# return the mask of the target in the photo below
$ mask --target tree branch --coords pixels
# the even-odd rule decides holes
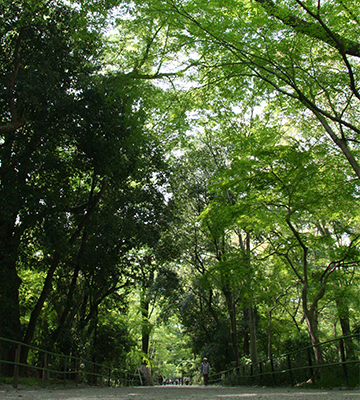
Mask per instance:
[[[322,23],[316,22],[308,22],[294,15],[291,15],[288,10],[284,10],[279,7],[271,0],[254,0],[258,3],[261,4],[267,13],[281,21],[287,26],[291,27],[296,31],[304,34],[308,36],[322,41],[337,49],[340,53],[344,52],[346,54],[358,57],[360,57],[360,44],[351,40],[345,38],[333,32]],[[310,14],[306,8],[307,13],[314,18],[314,14]]]

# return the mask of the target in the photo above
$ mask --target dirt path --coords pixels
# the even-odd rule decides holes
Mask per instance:
[[[157,387],[138,387],[116,388],[97,387],[77,388],[30,388],[20,387],[18,390],[11,387],[0,387],[0,400],[14,399],[25,400],[91,400],[95,399],[102,400],[193,400],[234,400],[239,399],[284,400],[288,399],[295,400],[311,399],[312,400],[333,400],[337,399],[346,400],[360,400],[360,390],[311,390],[287,388],[256,388],[250,387],[180,386],[161,386]]]

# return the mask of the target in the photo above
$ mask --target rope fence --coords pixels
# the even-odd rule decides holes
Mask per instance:
[[[66,355],[43,350],[39,348],[16,341],[0,337],[0,345],[6,344],[9,348],[13,347],[15,350],[14,360],[4,360],[0,359],[0,364],[13,365],[13,387],[17,388],[18,386],[20,371],[26,370],[28,376],[41,376],[42,387],[46,386],[49,380],[58,379],[64,382],[71,381],[77,385],[83,382],[91,384],[126,386],[142,385],[142,380],[139,370],[135,371],[135,373],[93,362],[83,358],[70,355]],[[32,361],[26,364],[20,362],[20,356],[22,347],[29,347],[29,357]]]
[[[313,346],[309,346],[302,349],[260,361],[256,363],[244,362],[238,367],[219,372],[210,372],[209,384],[236,385],[261,385],[272,386],[289,385],[294,386],[301,383],[327,379],[331,387],[336,381],[339,386],[353,387],[360,385],[360,333],[341,337],[317,344],[321,347],[322,360],[320,364],[315,362]],[[0,338],[0,346],[6,345],[14,350],[13,360],[0,360],[0,364],[13,366],[13,387],[18,388],[19,377],[25,370],[27,376],[41,377],[41,383],[44,388],[50,380],[56,379],[64,382],[71,381],[76,384],[85,383],[94,385],[123,386],[130,386],[143,385],[141,373],[139,369],[133,372],[96,363],[80,357],[55,353],[8,339]],[[22,346],[29,347],[29,362],[26,364],[19,362]]]
[[[299,350],[281,355],[277,357],[273,357],[254,363],[248,362],[241,365],[237,368],[233,368],[217,373],[210,374],[208,383],[215,384],[266,385],[268,386],[287,385],[294,386],[301,383],[307,382],[315,383],[316,380],[328,381],[330,386],[336,383],[349,387],[360,386],[360,372],[359,368],[360,362],[360,338],[359,334],[354,334],[333,339],[318,344],[321,348],[322,362],[316,364],[314,356],[313,346],[309,346]]]

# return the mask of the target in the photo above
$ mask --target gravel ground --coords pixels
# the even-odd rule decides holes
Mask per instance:
[[[302,400],[306,399],[317,400],[333,400],[337,399],[346,400],[360,400],[360,390],[314,390],[290,388],[229,387],[207,386],[172,386],[138,387],[114,388],[101,387],[71,388],[39,388],[21,387],[14,389],[9,386],[2,386],[0,389],[0,400],[14,399],[25,400],[90,400],[94,399],[103,400],[189,400],[195,399],[202,400],[225,400],[248,399],[252,398],[266,400]]]

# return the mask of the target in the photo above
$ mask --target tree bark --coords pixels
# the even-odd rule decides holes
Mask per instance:
[[[140,369],[140,371],[147,386],[153,386],[153,382],[151,374],[151,372],[148,366],[147,366],[143,363],[142,362]]]
[[[18,250],[23,229],[17,222],[18,215],[23,203],[22,193],[19,189],[20,184],[24,182],[25,176],[22,166],[14,168],[14,143],[17,130],[23,126],[26,121],[18,116],[15,102],[13,98],[13,91],[20,64],[19,58],[20,46],[24,32],[23,27],[14,41],[15,45],[10,64],[13,68],[6,77],[6,99],[9,109],[11,121],[0,127],[0,132],[3,137],[3,142],[0,147],[0,156],[1,162],[0,169],[1,195],[0,208],[0,337],[16,340],[20,340],[20,323],[19,290],[21,281],[17,273]],[[0,359],[13,361],[15,352],[14,346],[0,341]],[[1,371],[6,375],[11,374],[12,366],[8,364],[1,364]]]
[[[302,258],[302,277],[289,258],[287,258],[294,272],[301,282],[302,286],[302,305],[304,317],[307,324],[310,339],[314,353],[316,365],[321,365],[323,362],[322,353],[317,334],[317,322],[315,317],[318,301],[322,298],[325,291],[325,285],[321,284],[321,289],[315,298],[310,307],[308,305],[308,261],[307,259],[308,249],[304,242],[303,242],[299,233],[295,228],[290,220],[289,216],[286,221],[302,249],[303,254]]]
[[[250,341],[250,350],[251,360],[254,365],[258,362],[257,347],[256,325],[256,323],[255,314],[253,306],[250,305],[248,308],[249,321]]]
[[[355,347],[351,337],[347,337],[351,335],[350,322],[350,314],[348,305],[345,297],[340,295],[336,300],[337,310],[338,308],[339,319],[342,331],[342,333],[346,338],[344,340],[345,347],[347,359],[351,359],[355,358],[355,354],[354,349]]]
[[[323,363],[322,350],[320,345],[319,347],[319,341],[317,331],[317,322],[313,312],[309,311],[309,310],[304,308],[303,310],[306,323],[307,323],[308,331],[315,358],[315,362],[317,366],[322,365]],[[318,372],[321,373],[321,371]]]
[[[247,308],[246,313],[248,325],[250,336],[250,348],[246,349],[250,352],[251,359],[253,364],[256,364],[258,359],[257,354],[257,348],[256,325],[256,321],[254,313],[254,307],[251,300]],[[239,245],[241,249],[245,255],[244,260],[245,266],[248,271],[250,271],[251,253],[250,233],[245,231],[245,235],[244,240],[240,231],[238,230]],[[249,297],[252,298],[252,292]]]
[[[149,318],[149,302],[144,299],[144,297],[141,301],[141,305],[142,325],[142,352],[148,356],[149,346],[150,330],[148,318]]]
[[[150,336],[151,328],[149,320],[149,306],[150,306],[149,302],[144,294],[142,294],[141,302],[142,330],[142,351],[147,357],[149,352],[149,348]],[[143,377],[145,381],[147,386],[153,386],[152,376],[151,378],[151,372],[149,368],[143,360],[141,364],[140,370]]]
[[[16,269],[16,261],[14,257],[17,253],[16,249],[11,249],[11,246],[7,246],[8,242],[1,241],[0,250],[0,337],[18,341],[21,339],[20,334],[21,331],[20,326],[19,290],[21,284],[21,280],[18,275]],[[14,361],[15,357],[15,345],[0,340],[0,360]],[[11,376],[13,373],[13,365],[1,363],[1,373],[5,376]]]
[[[68,293],[66,297],[66,301],[65,306],[60,316],[58,326],[54,332],[51,336],[52,342],[55,343],[63,327],[67,325],[67,324],[72,325],[72,320],[77,311],[71,312],[74,307],[74,301],[73,299],[77,284],[78,277],[80,271],[81,259],[84,253],[87,240],[86,230],[85,228],[82,238],[81,246],[79,252],[70,285]]]
[[[30,320],[28,325],[26,331],[23,341],[25,344],[30,345],[32,341],[35,331],[37,322],[46,299],[48,296],[52,288],[52,280],[55,272],[61,260],[64,256],[55,252],[53,259],[45,280],[42,292],[31,314]],[[77,228],[69,240],[69,246],[71,247],[75,242],[88,222],[95,209],[98,202],[105,191],[106,185],[106,180],[104,180],[101,189],[97,195],[90,199],[87,213],[84,215]],[[29,350],[27,346],[23,346],[21,354],[21,363],[26,364]]]
[[[246,329],[244,332],[243,339],[243,346],[244,356],[248,357],[250,354],[250,340],[249,333]]]
[[[41,294],[32,312],[23,341],[24,344],[30,345],[32,341],[36,327],[37,321],[40,315],[41,311],[46,299],[52,288],[52,282],[53,276],[58,266],[61,258],[57,255],[55,255],[52,261],[52,263],[48,271],[43,287]],[[26,365],[29,352],[29,346],[23,346],[21,351],[20,362]]]
[[[360,166],[356,159],[355,159],[354,155],[348,146],[346,140],[338,137],[326,120],[323,115],[310,104],[305,100],[304,105],[308,107],[316,116],[333,142],[337,145],[348,161],[353,170],[358,178],[360,178]]]
[[[236,306],[234,296],[234,294],[225,284],[222,289],[223,293],[225,297],[229,316],[230,318],[230,322],[231,338],[235,361],[236,368],[240,367],[239,366],[239,355],[238,342],[237,325]]]
[[[1,165],[0,170],[0,181],[4,189],[1,191],[0,210],[0,337],[18,341],[21,340],[20,309],[19,304],[19,289],[21,284],[21,280],[18,275],[17,271],[18,253],[23,227],[19,226],[16,221],[18,213],[18,200],[16,186],[13,173],[8,165]],[[15,349],[14,345],[0,341],[0,359],[10,361],[14,361]],[[13,366],[9,364],[1,364],[1,371],[6,376],[12,375]],[[15,195],[11,197],[6,193],[6,190]],[[6,157],[2,161],[7,163]]]

